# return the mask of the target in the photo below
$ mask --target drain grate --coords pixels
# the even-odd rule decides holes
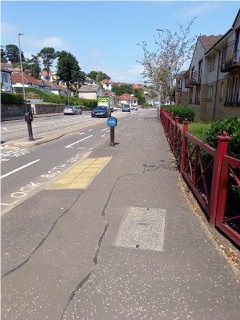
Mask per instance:
[[[163,251],[164,236],[165,224],[165,220],[166,210],[164,209],[148,208],[132,207],[129,212],[125,220],[121,226],[116,240],[114,245],[118,247],[136,248],[146,250],[154,250]]]

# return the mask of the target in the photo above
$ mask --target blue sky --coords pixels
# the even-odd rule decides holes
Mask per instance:
[[[87,73],[91,71],[102,71],[111,77],[114,82],[141,83],[145,80],[141,77],[142,68],[141,64],[137,62],[143,58],[143,50],[136,44],[146,41],[149,47],[155,50],[154,39],[158,34],[156,28],[173,30],[177,30],[177,22],[184,25],[193,18],[197,16],[191,29],[190,38],[199,35],[217,35],[226,33],[231,27],[239,10],[239,1],[1,1],[1,45],[13,44],[18,45],[18,33],[25,33],[21,38],[21,48],[26,58],[30,58],[32,54],[38,53],[44,47],[53,47],[57,50],[65,50],[73,54],[79,63],[81,70]]]

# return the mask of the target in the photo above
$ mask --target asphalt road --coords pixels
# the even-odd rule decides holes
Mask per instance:
[[[37,118],[34,120],[33,131],[39,134],[44,134],[47,141],[54,133],[57,137],[63,131],[60,129],[69,129],[76,128],[70,133],[65,135],[59,139],[55,139],[46,143],[32,147],[15,147],[11,147],[10,141],[2,146],[1,153],[1,183],[2,187],[1,202],[1,216],[46,186],[49,181],[70,168],[75,163],[80,161],[88,156],[94,148],[106,139],[110,139],[110,129],[107,124],[107,119],[96,118],[92,119],[89,113],[84,115],[70,116],[58,116]],[[6,122],[7,130],[2,129],[5,134],[2,139],[10,139],[6,137],[22,138],[24,134],[26,138],[26,124],[19,120]],[[144,111],[130,114],[117,112],[113,114],[119,118],[115,131],[120,130],[126,121],[135,121],[136,117],[144,114]]]
[[[38,115],[33,118],[32,125],[33,137],[35,137],[45,133],[55,132],[66,128],[88,123],[91,121],[91,117],[90,112],[84,111],[82,115],[78,115],[70,116],[72,115],[54,114],[49,115],[51,116]],[[2,143],[4,143],[15,140],[23,138],[28,137],[28,129],[26,121],[25,121],[24,116],[22,119],[3,121],[1,127],[1,137]]]

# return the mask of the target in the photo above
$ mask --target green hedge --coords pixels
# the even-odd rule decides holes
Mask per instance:
[[[162,108],[169,111],[170,112],[174,114],[174,116],[179,116],[179,122],[182,123],[183,123],[183,121],[187,119],[188,121],[193,122],[194,120],[195,114],[195,110],[191,107],[187,106],[183,106],[167,105],[163,105]]]
[[[34,94],[36,98],[42,99],[42,101],[48,103],[63,104],[67,105],[68,103],[68,97],[66,96],[54,94],[53,93],[49,94],[39,89],[33,88],[25,88],[26,98],[27,100],[28,98],[28,94],[30,95]],[[76,96],[69,96],[69,104],[78,106],[82,108],[95,108],[97,105],[97,101],[92,99],[86,99],[80,98]],[[15,88],[15,91],[22,94],[22,88]]]
[[[215,148],[216,148],[217,144],[217,140],[216,136],[221,135],[223,131],[226,131],[227,135],[231,136],[233,138],[229,141],[228,146],[228,154],[233,157],[240,159],[240,118],[236,117],[231,117],[225,119],[217,120],[212,123],[211,123],[209,128],[206,132],[206,136],[205,141],[211,146]]]
[[[20,104],[18,105],[24,104],[24,102],[23,95],[21,94],[8,93],[6,92],[1,92],[1,103],[4,104]]]

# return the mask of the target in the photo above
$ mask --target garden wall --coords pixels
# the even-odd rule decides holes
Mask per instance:
[[[6,117],[17,116],[24,116],[25,112],[30,112],[28,111],[32,110],[33,114],[41,114],[58,113],[62,113],[65,106],[66,105],[60,104],[62,105],[52,104],[36,104],[16,105],[10,105],[2,104],[1,107],[1,116],[2,118]]]

